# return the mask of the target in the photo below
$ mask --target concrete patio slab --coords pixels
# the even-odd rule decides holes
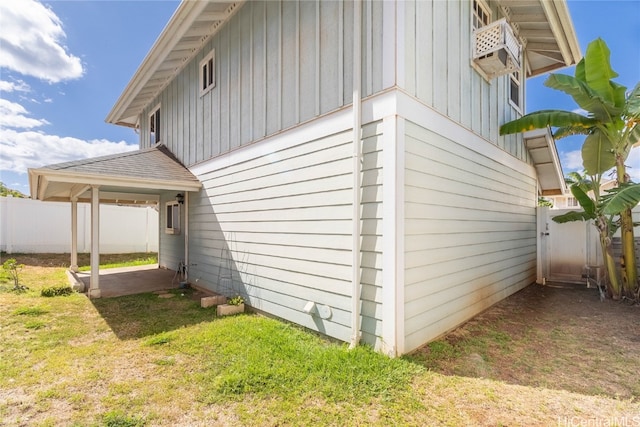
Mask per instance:
[[[175,274],[174,270],[160,269],[157,264],[140,266],[106,269],[100,270],[100,274],[99,279],[100,283],[101,297],[111,297],[136,294],[178,288],[179,284],[177,278],[174,280]],[[71,274],[75,275],[75,279],[82,284],[84,289],[89,289],[89,283],[91,275],[91,271],[84,271]]]

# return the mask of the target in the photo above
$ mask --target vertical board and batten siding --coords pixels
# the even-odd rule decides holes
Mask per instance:
[[[347,131],[309,141],[300,141],[279,150],[240,160],[232,155],[198,176],[205,188],[190,199],[190,278],[192,282],[228,296],[240,294],[255,308],[343,340],[348,340],[351,332],[350,317],[351,304],[352,154],[352,132]],[[380,286],[381,192],[380,168],[382,164],[379,122],[364,127],[363,213],[363,249],[362,325],[365,341],[375,344],[381,320],[380,293],[376,288]],[[303,309],[308,301],[331,308],[332,314],[329,320],[305,313]]]
[[[310,120],[350,104],[352,100],[353,36],[353,4],[348,1],[309,2],[305,1],[252,1],[244,4],[237,13],[203,48],[147,107],[141,116],[141,149],[150,146],[148,116],[157,105],[161,105],[161,140],[184,165],[191,166]],[[363,42],[362,95],[367,96],[382,90],[382,33],[373,29],[382,27],[382,2],[368,1],[363,4]],[[199,62],[215,48],[215,88],[204,95],[199,95]]]
[[[517,118],[521,115],[509,102],[509,75],[503,76],[487,82],[472,66],[472,48],[471,0],[452,1],[430,0],[408,0],[403,2],[405,17],[405,91],[465,127],[480,135],[519,159],[530,163],[529,154],[525,149],[521,135],[499,136],[499,125]],[[488,2],[492,8],[494,21],[502,15],[494,3]]]
[[[535,179],[431,131],[406,121],[405,178],[405,347],[407,351],[433,339],[514,292],[536,280],[536,184]]]

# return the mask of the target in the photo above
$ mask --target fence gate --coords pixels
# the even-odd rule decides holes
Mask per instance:
[[[597,232],[591,222],[573,222],[558,224],[551,219],[556,216],[568,212],[568,210],[552,210],[545,207],[538,208],[539,250],[538,282],[548,281],[578,283],[584,283],[585,279],[581,278],[586,266],[596,266],[602,263],[598,242]]]

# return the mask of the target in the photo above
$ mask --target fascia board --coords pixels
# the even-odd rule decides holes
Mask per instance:
[[[540,3],[546,16],[552,32],[557,42],[566,66],[570,66],[576,64],[581,58],[574,27],[569,15],[568,10],[564,1],[554,2],[541,1]]]
[[[112,176],[105,177],[100,175],[73,173],[42,168],[33,170],[33,173],[41,176],[48,181],[84,184],[88,185],[111,186],[127,187],[151,189],[168,190],[199,191],[202,187],[201,183],[192,181],[161,180]]]

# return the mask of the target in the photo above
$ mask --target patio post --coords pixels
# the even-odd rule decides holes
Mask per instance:
[[[95,185],[91,187],[91,242],[90,265],[90,269],[91,273],[89,290],[88,294],[90,298],[100,298],[101,294],[99,286],[99,213],[100,209],[99,186]]]
[[[74,272],[78,272],[77,249],[77,197],[72,197],[71,200],[71,251],[70,270]]]

